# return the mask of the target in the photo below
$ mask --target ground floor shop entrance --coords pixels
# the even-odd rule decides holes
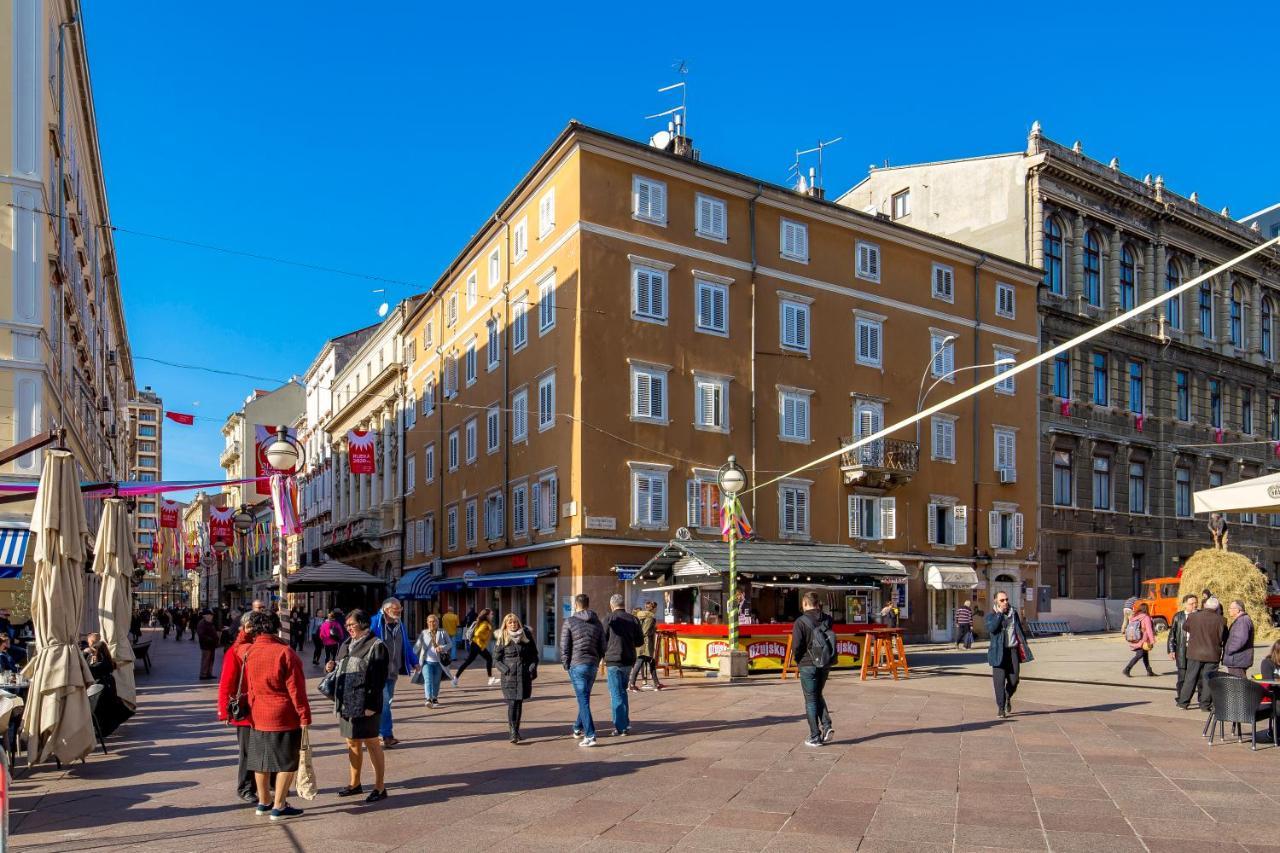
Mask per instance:
[[[929,640],[938,643],[955,641],[955,610],[967,600],[971,601],[979,582],[975,568],[971,565],[955,564],[928,564],[924,570],[929,602]]]

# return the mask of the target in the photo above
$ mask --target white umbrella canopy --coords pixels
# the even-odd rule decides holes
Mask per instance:
[[[1215,512],[1280,512],[1280,472],[1200,491],[1194,492],[1194,509],[1196,513]]]
[[[65,763],[82,758],[92,750],[95,739],[86,688],[93,683],[89,668],[78,646],[80,617],[85,593],[84,569],[88,548],[88,529],[73,457],[68,450],[50,450],[46,455],[31,523],[36,547],[31,609],[38,650],[23,672],[31,680],[23,720],[23,734],[29,741],[28,762],[33,765],[53,757]]]
[[[133,646],[128,634],[132,609],[130,579],[134,566],[134,549],[124,499],[111,498],[104,501],[103,513],[94,547],[94,571],[101,579],[98,603],[98,616],[102,637],[109,649],[115,665],[114,679],[117,695],[130,709],[136,709],[136,690]]]

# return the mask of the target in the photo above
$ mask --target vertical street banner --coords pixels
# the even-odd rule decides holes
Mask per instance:
[[[235,511],[233,507],[211,507],[209,511],[209,531],[210,543],[223,542],[229,547],[233,545],[233,536],[232,517]]]
[[[182,504],[176,501],[166,499],[161,502],[160,509],[160,527],[163,529],[177,529],[179,526],[179,515]]]
[[[255,476],[259,479],[256,485],[256,494],[260,496],[269,497],[271,493],[270,485],[267,479],[274,474],[290,474],[294,471],[279,471],[272,467],[267,460],[265,454],[266,449],[276,438],[275,428],[257,423],[255,427]],[[289,428],[286,433],[292,441],[297,439],[296,430]]]
[[[354,430],[349,431],[347,438],[348,442],[348,455],[351,474],[376,474],[376,457],[375,440],[376,434],[372,431]]]

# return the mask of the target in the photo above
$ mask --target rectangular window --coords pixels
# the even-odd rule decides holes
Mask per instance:
[[[1107,567],[1107,552],[1096,552],[1095,563],[1096,597],[1104,599],[1109,597],[1109,585]]]
[[[543,378],[539,381],[538,392],[539,399],[538,426],[540,432],[552,428],[555,423],[555,377],[554,373]]]
[[[466,386],[469,387],[476,382],[478,373],[477,360],[477,347],[478,343],[477,339],[473,337],[469,342],[465,351],[464,365]]]
[[[659,368],[632,365],[631,370],[632,403],[631,414],[632,420],[641,420],[666,424],[667,420],[666,390],[667,384],[667,370]]]
[[[1129,361],[1129,374],[1128,403],[1130,412],[1136,414],[1143,414],[1145,410],[1144,404],[1145,398],[1144,366],[1141,361]]]
[[[1021,550],[1024,546],[1024,521],[1023,514],[1014,510],[998,509],[989,512],[989,541],[991,548],[999,550]]]
[[[886,497],[874,497],[859,495],[850,495],[848,501],[848,522],[850,538],[866,540],[887,540],[896,538],[896,498]]]
[[[487,338],[486,343],[487,371],[491,371],[497,368],[500,362],[500,354],[501,344],[497,318],[491,318],[486,323]]]
[[[781,257],[795,261],[808,263],[808,237],[806,224],[783,218],[780,225],[780,253]]]
[[[1093,403],[1098,406],[1108,406],[1110,401],[1109,392],[1109,373],[1108,358],[1105,353],[1094,353],[1092,357],[1093,363]]]
[[[1012,285],[997,283],[996,288],[996,314],[1001,317],[1012,319],[1016,317],[1015,304],[1015,291]]]
[[[634,318],[648,321],[665,322],[667,318],[666,304],[667,276],[665,271],[641,265],[634,265],[632,271],[632,286],[633,293],[632,310]]]
[[[528,307],[527,294],[522,294],[513,301],[512,308],[512,319],[511,338],[513,350],[518,351],[526,345],[528,340],[528,324],[527,319]]]
[[[423,520],[419,522],[419,551],[424,554],[429,554],[435,552],[434,523],[434,513],[428,513]]]
[[[484,507],[484,527],[486,540],[496,540],[503,538],[503,533],[505,514],[503,503],[503,496],[501,492],[494,492],[486,495]]]
[[[1006,471],[1016,472],[1017,468],[1016,453],[1016,432],[1010,429],[997,427],[994,430],[994,448],[995,470],[1000,471]]]
[[[723,335],[727,335],[727,311],[728,289],[726,285],[695,279],[696,305],[696,317],[695,330]]]
[[[486,413],[486,447],[487,453],[495,453],[500,449],[501,445],[500,423],[501,419],[500,410],[498,406],[491,406]]]
[[[1058,597],[1069,597],[1070,591],[1070,585],[1069,581],[1070,575],[1070,551],[1063,550],[1058,552],[1057,567],[1057,589],[1056,593]]]
[[[458,317],[458,301],[456,293],[450,293],[446,301],[446,325],[451,328],[457,323]]]
[[[809,507],[810,491],[808,486],[781,485],[779,489],[780,501],[780,531],[782,536],[808,537],[809,533]]]
[[[951,266],[935,263],[932,267],[932,297],[948,302],[954,302],[954,272]]]
[[[689,528],[720,533],[721,525],[721,502],[720,491],[713,472],[701,472],[696,477],[686,481],[686,494],[687,502],[686,523]]]
[[[1176,394],[1176,419],[1183,422],[1190,422],[1190,393],[1188,372],[1184,370],[1176,370],[1174,374]]]
[[[931,456],[935,460],[955,462],[955,417],[944,415],[934,415],[931,419],[932,451]]]
[[[425,380],[422,393],[422,414],[424,417],[433,415],[436,403],[435,397],[436,387],[435,375],[430,375]]]
[[[892,218],[895,220],[909,215],[911,211],[911,203],[910,190],[906,189],[892,195]]]
[[[880,282],[880,249],[878,245],[858,240],[856,244],[856,277],[875,282]]]
[[[512,243],[512,247],[513,261],[518,262],[524,258],[527,253],[528,247],[528,238],[527,219],[521,219],[515,226],[513,230]]]
[[[1074,495],[1072,454],[1068,451],[1053,451],[1053,503],[1058,506],[1072,506]]]
[[[465,541],[468,546],[474,547],[477,543],[477,501],[473,499],[466,503],[465,510]]]
[[[423,339],[423,344],[424,356],[429,354],[430,349],[434,346],[434,324],[433,319],[428,318],[424,324]]]
[[[722,200],[697,193],[696,200],[696,214],[695,233],[700,236],[718,240],[727,240],[727,210],[726,203]]]
[[[966,544],[967,540],[967,506],[957,504],[938,502],[928,504],[927,519],[927,541],[931,544],[953,546]]]
[[[999,376],[1008,373],[1016,366],[1016,350],[1000,347],[994,347],[995,374]],[[1000,380],[993,388],[997,393],[1008,394],[1016,394],[1016,378],[1012,375]]]
[[[1112,506],[1110,458],[1105,456],[1098,455],[1093,457],[1092,463],[1093,479],[1093,509],[1098,510],[1111,510]]]
[[[443,387],[445,399],[451,399],[457,394],[458,388],[457,361],[454,355],[445,356],[444,365],[444,385]]]
[[[1143,514],[1147,512],[1146,484],[1146,463],[1141,461],[1134,461],[1129,463],[1129,509],[1131,513]]]
[[[632,522],[634,527],[651,528],[665,528],[667,524],[666,493],[667,485],[667,472],[638,469],[632,472]]]
[[[478,301],[478,277],[477,273],[473,272],[468,277],[466,281],[466,300],[467,308],[471,309],[475,307]]]
[[[512,533],[516,536],[525,536],[528,531],[528,485],[522,484],[512,488]]]
[[[546,236],[555,228],[555,191],[551,188],[541,199],[538,206],[539,226],[539,239]]]
[[[665,183],[651,179],[638,176],[633,176],[633,195],[632,206],[634,218],[665,226],[667,221],[666,206],[667,187]]]
[[[780,391],[779,396],[780,428],[780,438],[785,440],[809,442],[809,395],[804,393],[787,391]]]
[[[532,520],[533,527],[540,532],[550,532],[557,526],[559,505],[558,500],[558,481],[555,474],[542,475],[532,487],[531,502],[533,515]]]
[[[500,283],[501,275],[500,249],[495,248],[489,256],[488,267],[488,284],[490,289],[494,288]]]
[[[1251,388],[1241,388],[1241,431],[1249,436],[1254,433],[1253,414],[1253,392]]]
[[[405,459],[406,473],[407,493],[413,493],[416,482],[416,459],[412,454]]]
[[[941,332],[931,332],[931,351],[932,355],[931,374],[936,378],[942,378],[948,381],[954,381],[953,375],[955,371],[954,362],[954,351],[955,336]]]
[[[1274,441],[1280,441],[1280,397],[1270,397],[1270,404],[1269,424],[1268,425],[1270,438]]]
[[[1131,574],[1132,578],[1131,591],[1131,595],[1138,596],[1142,594],[1142,584],[1144,573],[1143,566],[1144,558],[1143,554],[1136,553],[1131,555]]]
[[[449,471],[456,471],[459,467],[460,462],[459,449],[459,437],[458,430],[454,429],[449,432],[447,439],[447,462]]]
[[[540,335],[544,334],[554,328],[556,321],[555,281],[554,272],[543,278],[538,284],[539,292],[539,327]]]
[[[810,339],[809,330],[809,305],[785,299],[780,304],[781,346],[786,349],[808,352]]]
[[[1209,403],[1210,425],[1215,428],[1221,428],[1223,425],[1222,414],[1222,406],[1221,383],[1220,379],[1208,379],[1209,393]]]
[[[1053,387],[1053,395],[1065,400],[1071,399],[1071,369],[1070,352],[1064,351],[1056,355],[1054,360]]]
[[[514,394],[512,398],[511,425],[511,437],[513,444],[527,440],[528,406],[528,397],[527,390],[522,389]]]
[[[434,443],[428,443],[424,449],[424,481],[429,484],[435,481],[435,447]]]
[[[452,551],[457,549],[458,535],[458,511],[456,506],[450,506],[447,511],[446,534],[446,544],[447,550]]]
[[[882,336],[883,326],[880,320],[863,317],[855,317],[855,338],[856,344],[855,361],[859,364],[876,367],[882,366]]]
[[[473,417],[464,423],[465,447],[465,459],[468,464],[473,463],[477,460],[478,453],[477,448],[477,439],[478,425],[477,420]]]
[[[145,437],[157,437],[157,429],[155,426],[141,425],[138,428],[138,435]]]
[[[727,407],[728,383],[725,379],[695,377],[695,424],[698,428],[711,430],[728,431],[728,411]]]

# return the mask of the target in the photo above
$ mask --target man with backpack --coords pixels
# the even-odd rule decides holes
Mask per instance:
[[[829,711],[823,695],[823,690],[836,659],[836,645],[830,617],[822,612],[817,592],[805,592],[802,598],[803,614],[794,622],[792,638],[793,655],[798,654],[797,663],[811,736],[805,742],[805,746],[816,747],[832,742],[834,733]]]

